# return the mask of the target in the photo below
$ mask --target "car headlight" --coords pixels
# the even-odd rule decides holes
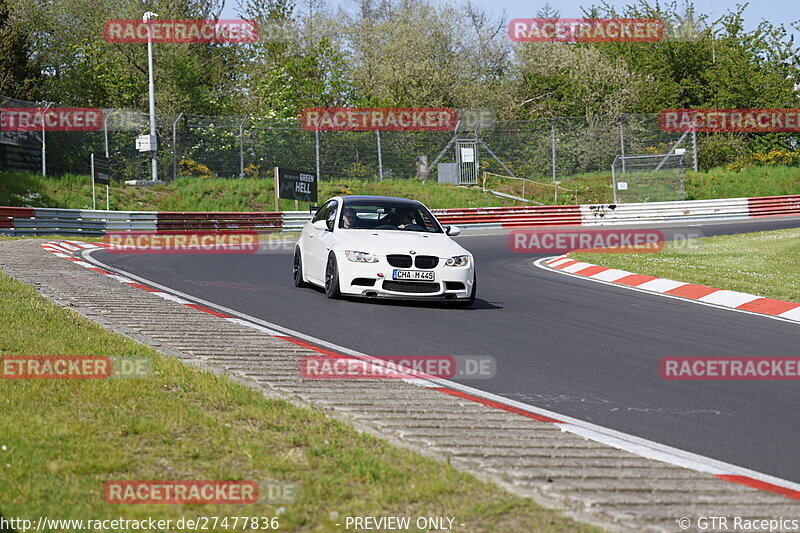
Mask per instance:
[[[355,251],[345,250],[345,255],[348,260],[353,262],[370,263],[378,263],[378,258],[375,254],[364,252],[359,251]]]
[[[463,255],[459,256],[455,256],[447,259],[444,266],[460,267],[464,267],[469,266],[470,260],[468,255]]]

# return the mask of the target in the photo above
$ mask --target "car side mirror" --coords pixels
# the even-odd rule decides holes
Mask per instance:
[[[324,220],[318,220],[314,222],[313,221],[312,226],[316,229],[322,231],[326,230],[327,228],[327,222]]]
[[[461,233],[461,229],[457,226],[453,225],[454,226],[445,226],[445,231],[447,235],[452,236],[457,236]]]

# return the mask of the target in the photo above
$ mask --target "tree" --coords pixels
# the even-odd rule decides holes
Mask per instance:
[[[0,95],[26,100],[36,100],[38,96],[36,88],[39,76],[38,67],[31,57],[30,41],[26,35],[13,25],[9,17],[9,10],[5,0],[0,0]]]
[[[5,0],[16,28],[31,42],[31,54],[37,58],[41,74],[40,91],[42,98],[65,104],[147,108],[147,72],[146,45],[110,43],[104,39],[104,21],[111,19],[141,19],[143,5],[137,0],[110,0],[100,3],[90,0]],[[156,89],[156,98],[159,112],[183,111],[198,113],[222,112],[231,107],[225,100],[232,64],[228,61],[233,45],[209,44],[162,44],[154,46]],[[221,10],[221,0],[172,0],[159,4],[158,11],[161,19],[213,19]]]
[[[549,1],[546,1],[544,5],[536,12],[536,18],[545,19],[556,19],[560,18],[560,11],[552,7]]]

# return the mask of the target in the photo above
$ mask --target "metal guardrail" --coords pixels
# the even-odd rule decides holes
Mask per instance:
[[[748,208],[751,217],[779,216],[796,215],[800,214],[800,195],[790,195],[786,196],[764,197],[758,197],[748,198]]]
[[[714,220],[736,220],[749,218],[748,198],[707,200],[668,202],[657,202],[622,204],[607,204],[581,205],[582,225],[601,225],[647,223],[696,222]]]
[[[588,226],[622,224],[688,222],[734,220],[760,217],[800,215],[800,195],[783,196],[626,204],[601,204],[562,206],[536,206],[448,209],[432,210],[441,223],[458,225],[468,229],[478,229],[558,226]],[[109,231],[208,230],[224,230],[243,229],[262,232],[299,231],[312,215],[304,211],[272,212],[191,212],[113,211],[11,207],[0,207],[0,234],[27,234],[102,235]]]

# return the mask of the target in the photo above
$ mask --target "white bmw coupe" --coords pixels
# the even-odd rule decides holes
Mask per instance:
[[[303,287],[310,283],[323,288],[330,299],[341,295],[374,298],[440,300],[463,306],[470,306],[475,301],[476,285],[473,255],[449,237],[460,234],[457,226],[442,226],[423,204],[414,200],[372,196],[346,196],[332,198],[323,204],[303,229],[294,251],[293,274],[295,287]]]

